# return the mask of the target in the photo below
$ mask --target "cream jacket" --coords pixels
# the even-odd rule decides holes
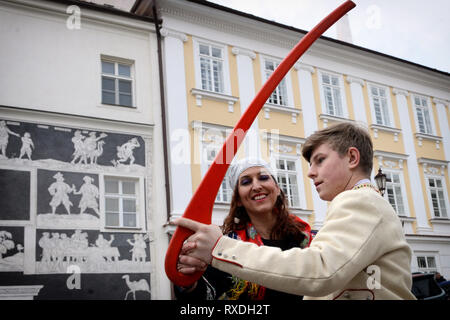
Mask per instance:
[[[277,290],[299,295],[304,295],[306,299],[382,299],[416,299],[411,292],[412,279],[410,267],[411,259],[411,250],[405,239],[400,221],[390,204],[369,186],[360,189],[346,191],[338,195],[328,206],[326,221],[311,243],[310,247],[305,249],[295,248],[285,251],[273,247],[263,246],[259,247],[254,244],[240,241],[224,236],[220,238],[213,250],[212,266],[216,268],[252,282]]]

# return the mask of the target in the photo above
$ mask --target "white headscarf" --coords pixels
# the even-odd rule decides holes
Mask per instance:
[[[269,163],[261,159],[257,158],[246,158],[231,164],[228,173],[228,177],[229,183],[233,191],[234,191],[240,175],[243,172],[249,168],[254,167],[263,167],[268,170],[269,173],[274,177],[276,177]]]

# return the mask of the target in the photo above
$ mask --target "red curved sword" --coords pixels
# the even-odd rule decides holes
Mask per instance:
[[[255,97],[230,134],[200,184],[188,205],[183,215],[184,218],[188,218],[206,224],[210,224],[213,206],[218,191],[230,164],[248,130],[262,107],[283,78],[294,64],[311,45],[331,26],[349,11],[356,6],[352,1],[348,0],[337,8],[325,18],[303,37],[279,65],[266,82]],[[185,228],[178,227],[175,232],[171,240],[166,254],[165,263],[165,268],[168,278],[174,283],[179,286],[190,286],[202,276],[203,272],[199,272],[189,275],[185,275],[177,271],[177,262],[183,243],[193,232]]]

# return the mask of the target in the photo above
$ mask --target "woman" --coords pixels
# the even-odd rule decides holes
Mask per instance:
[[[229,214],[224,220],[223,233],[230,237],[254,243],[259,245],[275,246],[285,250],[295,247],[303,248],[309,246],[311,239],[310,226],[304,221],[288,212],[286,198],[276,181],[270,167],[265,161],[258,159],[244,159],[232,165],[229,170],[229,179],[230,185],[234,191]],[[189,288],[175,287],[176,297],[181,300],[240,300],[301,299],[301,297],[272,290],[230,275],[209,266],[201,278]],[[186,274],[199,270],[199,261],[182,253],[177,267],[179,271]]]

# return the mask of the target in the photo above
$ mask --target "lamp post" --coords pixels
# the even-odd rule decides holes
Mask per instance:
[[[377,174],[374,178],[376,182],[377,186],[380,191],[382,196],[384,196],[384,193],[386,189],[386,175],[382,173],[382,171],[380,167]]]

